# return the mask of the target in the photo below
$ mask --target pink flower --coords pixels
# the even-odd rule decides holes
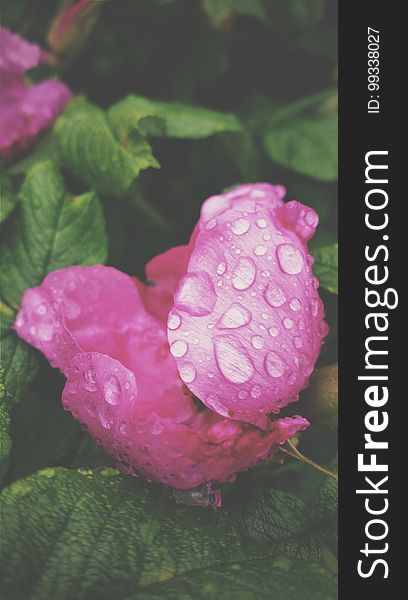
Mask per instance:
[[[309,424],[300,416],[277,419],[269,416],[296,399],[300,390],[306,386],[327,330],[306,244],[319,221],[314,211],[296,202],[283,203],[284,188],[267,184],[249,184],[208,199],[202,207],[201,216],[188,245],[174,248],[150,261],[146,276],[156,284],[150,287],[108,266],[72,267],[49,274],[40,286],[26,291],[15,325],[18,335],[44,353],[54,367],[58,367],[67,377],[62,403],[104,448],[115,456],[121,469],[182,489],[191,489],[203,483],[233,481],[237,472],[248,469],[273,456],[279,445]]]
[[[25,72],[47,59],[47,54],[42,51],[39,46],[28,42],[4,28],[0,28],[0,74],[1,78],[0,99],[0,112],[2,116],[2,122],[0,132],[0,155],[4,158],[11,158],[17,149],[25,149],[37,135],[54,121],[70,97],[70,93],[67,87],[61,82],[49,80],[30,86],[25,82],[23,77]]]

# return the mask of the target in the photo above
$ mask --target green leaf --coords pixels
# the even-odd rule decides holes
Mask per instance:
[[[255,17],[264,21],[268,18],[261,0],[202,0],[202,7],[215,27],[218,27],[235,13],[238,14]]]
[[[150,147],[143,135],[134,128],[129,136],[123,134],[123,129],[111,130],[110,123],[103,110],[79,98],[71,103],[63,114],[56,122],[54,129],[58,138],[64,164],[78,177],[87,183],[90,187],[103,194],[122,195],[126,192],[141,170],[151,167],[159,166],[153,155]]]
[[[2,173],[0,177],[0,224],[4,221],[14,209],[17,203],[18,199],[16,194],[14,193],[11,180],[5,173]]]
[[[226,599],[241,598],[245,599],[278,597],[282,600],[292,600],[297,597],[307,600],[333,600],[336,596],[335,579],[320,566],[289,558],[274,556],[267,545],[256,543],[242,537],[223,512],[176,505],[157,492],[156,488],[128,477],[119,476],[117,470],[106,468],[96,472],[89,470],[71,471],[63,469],[47,469],[25,479],[16,481],[2,493],[3,539],[3,576],[0,588],[4,596],[17,599],[47,600],[51,598],[84,600],[96,598],[100,600],[137,600],[151,598],[203,599],[221,596]]]
[[[131,127],[140,129],[146,136],[180,139],[198,140],[218,135],[242,173],[246,176],[252,170],[255,151],[250,137],[240,121],[234,114],[176,102],[168,102],[154,101],[141,96],[130,95],[123,100],[112,106],[108,112],[108,118],[111,125],[116,131],[130,131]]]
[[[3,380],[4,378],[4,369],[0,365],[0,481],[1,481],[8,465],[8,458],[11,447],[11,440],[9,434],[10,417],[8,408],[5,401],[5,392]]]
[[[321,181],[336,181],[338,176],[337,157],[337,115],[320,115],[318,116],[306,116],[290,118],[277,122],[273,128],[268,131],[264,137],[264,143],[266,151],[271,159],[279,165]]]
[[[242,507],[237,511],[235,518],[245,534],[260,541],[272,544],[275,549],[285,555],[312,560],[321,560],[324,554],[325,544],[329,541],[333,541],[336,535],[338,506],[337,491],[338,485],[336,480],[326,477],[310,501],[306,503],[291,493],[273,488],[261,489],[252,493]]]
[[[29,171],[21,191],[21,210],[11,224],[1,246],[0,270],[1,278],[0,290],[3,301],[10,307],[17,309],[23,291],[40,283],[48,272],[70,265],[102,263],[107,259],[107,244],[104,221],[101,207],[95,193],[88,193],[78,196],[70,196],[65,189],[64,183],[54,164],[48,161],[36,165]]]
[[[19,401],[37,373],[39,361],[39,355],[37,351],[18,338],[16,334],[2,325],[2,329],[0,341],[1,347],[1,360],[2,372],[1,383],[4,387],[5,396],[4,401],[10,404]]]
[[[38,357],[37,353],[20,340],[8,328],[13,322],[24,289],[40,284],[48,272],[72,265],[85,265],[104,262],[107,255],[107,241],[103,216],[99,201],[93,192],[77,196],[70,196],[65,189],[64,183],[54,164],[48,161],[36,164],[29,172],[22,187],[20,207],[11,218],[0,246],[0,286],[2,322],[2,359],[7,397],[19,400],[35,374]]]
[[[338,294],[338,244],[332,244],[334,245],[321,248],[314,251],[314,255],[315,261],[313,269],[315,274],[319,279],[321,287],[335,294]]]
[[[130,95],[123,100],[112,106],[108,111],[109,121],[116,122],[134,120],[136,125],[140,124],[146,133],[154,136],[184,139],[202,139],[213,135],[225,133],[234,133],[243,134],[243,126],[234,114],[221,112],[177,102],[168,102],[154,101],[141,96]],[[149,117],[155,117],[163,122],[164,128],[160,127],[159,121],[156,121],[156,127],[152,129],[152,123],[150,119],[143,127],[143,119]]]

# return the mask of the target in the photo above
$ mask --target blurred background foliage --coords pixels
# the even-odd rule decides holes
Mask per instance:
[[[110,264],[141,277],[146,260],[171,245],[186,242],[196,220],[202,201],[208,196],[244,180],[261,180],[284,184],[288,190],[288,199],[298,199],[318,210],[321,225],[311,244],[315,248],[336,242],[336,172],[336,114],[337,2],[328,0],[102,0],[92,28],[82,44],[59,58],[57,73],[76,94],[81,94],[104,109],[131,93],[157,100],[172,100],[236,114],[248,134],[251,147],[245,158],[235,155],[243,150],[226,147],[216,135],[201,140],[153,138],[149,140],[161,169],[143,171],[127,196],[120,202],[105,199],[104,206],[109,228]],[[47,46],[47,32],[59,6],[55,0],[3,0],[3,25],[42,45]],[[70,178],[73,192],[88,191],[87,187]]]

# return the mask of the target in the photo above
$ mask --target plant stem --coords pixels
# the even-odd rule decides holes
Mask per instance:
[[[286,444],[290,447],[290,450],[282,447],[279,450],[295,459],[300,461],[310,466],[332,478],[338,481],[338,475],[320,465],[312,460],[308,458],[298,451],[296,447],[291,440],[287,440]]]

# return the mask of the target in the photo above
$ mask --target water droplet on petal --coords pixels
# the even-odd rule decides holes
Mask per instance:
[[[216,226],[218,222],[216,218],[212,219],[206,223],[205,228],[208,231],[212,229]]]
[[[216,296],[213,284],[208,274],[204,270],[199,272],[187,274],[180,281],[175,293],[174,299],[176,306],[192,315],[197,316],[208,315],[214,308],[216,301]]]
[[[262,198],[266,196],[266,194],[263,190],[257,189],[253,190],[249,194],[251,198]]]
[[[168,320],[167,325],[170,330],[175,330],[179,327],[181,323],[181,319],[179,315],[176,313],[171,313],[168,318]]]
[[[301,303],[299,299],[295,297],[296,298],[292,298],[289,304],[290,308],[294,311],[299,311],[301,308]]]
[[[235,289],[241,290],[245,290],[249,288],[253,283],[255,279],[256,275],[256,267],[254,262],[251,258],[247,257],[243,257],[238,260],[237,266],[234,271],[232,279],[232,284]]]
[[[286,273],[294,275],[299,273],[303,270],[304,260],[303,255],[300,250],[296,248],[290,244],[285,243],[278,246],[276,250],[277,257],[281,270]]]
[[[316,299],[312,298],[310,301],[310,305],[312,316],[315,317],[317,316],[319,308],[319,301]]]
[[[267,251],[267,247],[263,245],[258,245],[254,250],[255,255],[260,256],[261,256],[265,255]]]
[[[105,401],[109,404],[114,405],[118,404],[120,398],[121,392],[120,384],[118,379],[114,374],[105,382],[103,389],[103,394]]]
[[[248,392],[246,390],[242,389],[238,391],[238,397],[242,400],[243,400],[248,396]]]
[[[283,321],[283,326],[288,330],[292,329],[294,324],[293,320],[289,318],[284,318]]]
[[[75,319],[80,316],[81,312],[81,308],[79,304],[74,300],[67,298],[66,298],[63,305],[64,314],[67,318],[71,320]]]
[[[260,349],[263,347],[264,343],[264,341],[262,337],[260,336],[254,336],[252,339],[252,344],[255,349]]]
[[[265,361],[265,367],[267,372],[271,377],[276,378],[282,376],[285,370],[285,363],[275,352],[271,351],[266,354]]]
[[[164,431],[164,427],[162,423],[158,420],[154,422],[152,426],[152,434],[155,435],[159,435]]]
[[[249,380],[254,375],[254,368],[250,359],[247,355],[244,349],[239,342],[228,336],[220,336],[215,339],[215,356],[220,370],[223,376],[229,381],[233,383],[243,383]]]
[[[251,312],[239,303],[234,303],[226,310],[220,319],[219,326],[232,329],[238,328],[247,325],[251,320],[252,316]]]
[[[226,271],[226,269],[227,267],[225,262],[220,262],[217,267],[217,272],[219,275],[223,275]]]
[[[171,344],[170,349],[172,355],[177,358],[177,357],[181,357],[185,355],[187,351],[188,347],[187,343],[181,340],[177,340]]]
[[[52,324],[50,323],[42,323],[38,325],[38,335],[39,339],[45,342],[48,342],[52,340],[54,333],[54,329]]]
[[[293,338],[293,343],[294,347],[298,349],[302,348],[303,344],[301,337],[297,336]]]
[[[118,426],[119,431],[122,435],[126,435],[127,431],[128,430],[127,425],[125,421],[121,421]]]
[[[231,230],[237,235],[242,235],[246,233],[249,229],[250,228],[250,224],[248,220],[243,218],[238,218],[233,224]]]
[[[44,315],[48,312],[48,308],[46,304],[45,303],[41,303],[38,307],[37,305],[36,312],[40,315]]]
[[[196,377],[196,372],[194,366],[190,364],[183,364],[180,368],[179,370],[180,376],[183,382],[186,383],[190,383],[194,381]]]
[[[263,229],[267,227],[267,221],[265,219],[261,218],[257,220],[256,223],[259,228]]]
[[[268,286],[264,294],[265,298],[269,305],[276,308],[282,306],[286,301],[286,296],[282,289],[277,288],[272,286]]]
[[[268,329],[268,333],[272,336],[270,337],[277,337],[279,333],[279,329],[275,326],[273,326]]]
[[[254,398],[259,398],[261,394],[262,390],[260,385],[257,384],[253,386],[250,392],[251,396]]]

